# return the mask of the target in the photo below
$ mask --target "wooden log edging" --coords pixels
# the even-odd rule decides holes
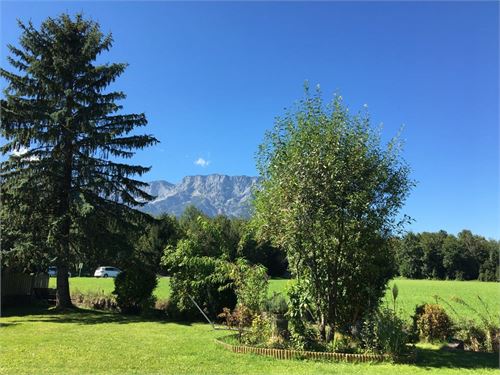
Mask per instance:
[[[390,356],[385,354],[359,354],[347,353],[325,352],[304,351],[288,349],[280,349],[262,348],[243,345],[233,345],[222,341],[222,337],[218,339],[215,339],[215,343],[235,353],[250,353],[272,357],[278,359],[304,359],[325,360],[329,360],[349,362],[378,362],[391,361],[394,359]]]

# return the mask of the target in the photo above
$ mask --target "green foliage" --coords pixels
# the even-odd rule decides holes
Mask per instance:
[[[213,319],[225,307],[234,308],[236,301],[236,297],[231,287],[231,280],[228,271],[228,250],[223,243],[220,224],[200,215],[187,221],[181,220],[181,225],[186,229],[186,237],[177,242],[176,246],[167,246],[162,257],[162,263],[171,277],[170,281],[171,291],[171,301],[186,318],[199,318],[200,314],[191,299],[192,297]]]
[[[228,328],[237,329],[239,333],[240,340],[244,331],[247,327],[251,326],[253,318],[255,316],[249,308],[243,305],[239,305],[232,311],[228,308],[223,308],[223,311],[217,316],[225,321],[224,322]]]
[[[78,290],[73,290],[71,294],[72,301],[75,305],[87,308],[99,310],[107,310],[114,311],[118,310],[117,302],[115,296],[107,294],[102,291],[92,291],[82,292]]]
[[[298,283],[291,286],[288,291],[288,296],[289,298],[287,315],[289,319],[290,335],[291,344],[297,349],[302,350],[307,350],[314,349],[316,345],[316,333],[308,324],[313,318],[310,313],[309,304],[309,291],[300,284]]]
[[[265,311],[274,314],[285,315],[288,311],[288,305],[287,301],[284,296],[280,293],[278,293],[274,292],[271,297],[268,298],[265,302]]]
[[[383,307],[373,314],[371,314],[364,320],[361,332],[361,342],[364,349],[370,352],[385,354],[389,354],[395,357],[401,356],[407,352],[408,348],[409,338],[404,321],[398,317],[396,311]]]
[[[116,297],[117,304],[121,311],[128,314],[137,314],[146,311],[154,306],[155,302],[155,298],[153,292],[157,285],[157,278],[155,273],[150,270],[147,266],[139,262],[133,262],[115,278],[115,289],[113,293]]]
[[[491,239],[487,240],[481,236],[474,235],[468,230],[463,230],[456,236],[449,234],[444,231],[434,233],[424,232],[415,234],[410,232],[401,238],[393,240],[393,247],[397,262],[399,274],[405,277],[414,278],[472,280],[477,279],[484,281],[499,281],[499,242]]]
[[[268,290],[268,277],[265,268],[259,265],[251,265],[243,259],[239,259],[233,264],[229,264],[229,276],[233,281],[233,285],[237,298],[238,305],[246,306],[252,313],[256,314],[260,313],[267,298]]]
[[[409,178],[409,169],[400,156],[400,142],[395,138],[386,147],[381,144],[380,135],[372,129],[367,113],[351,116],[338,95],[330,105],[324,105],[320,93],[312,98],[306,89],[306,98],[299,102],[296,109],[277,119],[273,130],[267,133],[264,142],[259,148],[257,164],[261,178],[261,184],[256,194],[254,219],[259,230],[259,237],[272,240],[273,244],[286,250],[291,271],[297,279],[307,281],[302,286],[308,289],[311,300],[309,306],[318,324],[321,340],[331,341],[335,330],[359,320],[367,311],[375,309],[394,270],[392,252],[389,246],[390,235],[398,226],[396,215],[404,203],[412,184]]]
[[[165,214],[145,225],[142,236],[138,240],[134,250],[135,257],[139,259],[142,263],[147,264],[149,268],[157,273],[165,274],[166,273],[160,263],[164,250],[167,246],[175,246],[177,242],[183,235],[178,221],[174,216],[170,216]]]
[[[446,312],[443,307],[437,304],[425,304],[416,307],[415,314],[413,319],[420,338],[426,341],[432,342],[437,341],[445,341],[450,338],[451,338],[454,332],[453,322]]]
[[[238,256],[246,259],[253,264],[260,264],[266,267],[268,275],[271,277],[280,277],[287,276],[288,269],[288,265],[284,251],[279,248],[272,245],[270,241],[257,238],[254,226],[251,221],[249,224],[242,227],[237,252]]]
[[[272,336],[272,329],[270,320],[262,315],[258,314],[252,319],[252,323],[249,329],[242,335],[241,340],[243,343],[254,346],[266,346],[267,342]]]
[[[453,297],[450,303],[442,299],[440,300],[446,304],[456,316],[456,321],[457,337],[463,340],[467,348],[474,351],[479,351],[498,352],[500,345],[500,314],[497,309],[492,311],[490,307],[480,296],[476,296],[476,299],[472,301],[466,301],[462,298],[458,297]],[[457,312],[456,307],[460,306],[466,312],[461,314]],[[471,316],[476,317],[475,321],[470,319]]]
[[[10,155],[1,165],[2,194],[1,198],[2,216],[2,234],[8,240],[3,248],[8,262],[21,264],[26,267],[54,262],[58,269],[58,305],[65,308],[71,305],[67,276],[67,271],[71,264],[81,260],[85,261],[100,253],[131,251],[133,236],[145,215],[131,208],[142,204],[152,198],[141,189],[147,184],[134,178],[147,172],[150,168],[116,160],[133,158],[134,151],[158,143],[154,136],[132,133],[136,127],[147,125],[145,114],[125,114],[118,102],[126,97],[123,92],[105,90],[125,71],[126,63],[95,64],[101,54],[112,47],[112,37],[102,33],[97,23],[83,18],[81,14],[72,17],[63,13],[60,17],[46,19],[37,30],[31,22],[27,24],[19,23],[21,30],[19,45],[8,45],[11,56],[6,57],[15,71],[0,70],[0,75],[7,83],[1,103],[1,135],[6,141],[0,149],[2,155]]]

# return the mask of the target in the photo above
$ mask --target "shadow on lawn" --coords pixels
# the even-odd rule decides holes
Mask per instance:
[[[64,311],[59,311],[52,308],[48,308],[44,306],[26,306],[26,307],[6,309],[2,310],[2,317],[27,317],[18,321],[12,320],[8,323],[2,323],[11,325],[28,322],[72,323],[77,324],[96,324],[111,323],[124,324],[144,322],[154,322],[164,324],[169,323],[190,326],[191,322],[175,321],[156,317],[129,315],[124,315],[119,313],[76,308]]]
[[[430,368],[464,368],[469,369],[492,368],[499,368],[499,356],[495,353],[484,353],[455,350],[442,349],[438,350],[418,348],[416,366]]]

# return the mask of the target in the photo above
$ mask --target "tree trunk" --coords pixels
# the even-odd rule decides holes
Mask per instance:
[[[60,230],[60,248],[59,261],[57,275],[57,308],[69,308],[73,307],[70,296],[68,274],[68,267],[70,251],[70,232],[71,228],[70,207],[70,199],[73,165],[72,166],[73,151],[71,134],[66,131],[63,146],[64,163],[63,170],[63,177],[61,183],[59,198],[60,198],[59,215],[63,219]],[[68,120],[66,126],[70,128],[70,121]]]
[[[57,267],[57,295],[56,308],[69,308],[73,307],[73,305],[70,296],[69,284],[68,275],[68,269],[67,265],[63,265],[59,264]]]
[[[320,338],[321,341],[326,342],[326,329],[325,318],[323,313],[321,313],[321,315],[319,325],[318,327]]]

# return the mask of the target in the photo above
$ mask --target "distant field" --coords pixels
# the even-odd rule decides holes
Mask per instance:
[[[405,279],[396,279],[391,281],[390,288],[394,283],[398,285],[399,293],[397,307],[402,310],[403,316],[408,320],[413,313],[415,306],[427,302],[435,302],[434,295],[449,301],[455,296],[459,297],[479,309],[481,308],[477,295],[488,305],[491,313],[498,313],[500,310],[500,283],[490,282],[466,281],[409,280]],[[70,279],[70,286],[72,290],[88,291],[90,290],[95,291],[100,290],[110,294],[114,288],[114,283],[113,279],[102,279],[87,277],[74,277]],[[168,298],[170,291],[168,278],[160,278],[155,294],[159,299]],[[277,279],[270,282],[269,292],[286,292],[287,284],[291,281],[284,279]],[[453,304],[459,314],[472,318],[470,311],[459,305]],[[387,291],[386,302],[392,304],[392,299],[390,289]],[[50,283],[50,287],[55,287],[55,278],[51,278]]]

